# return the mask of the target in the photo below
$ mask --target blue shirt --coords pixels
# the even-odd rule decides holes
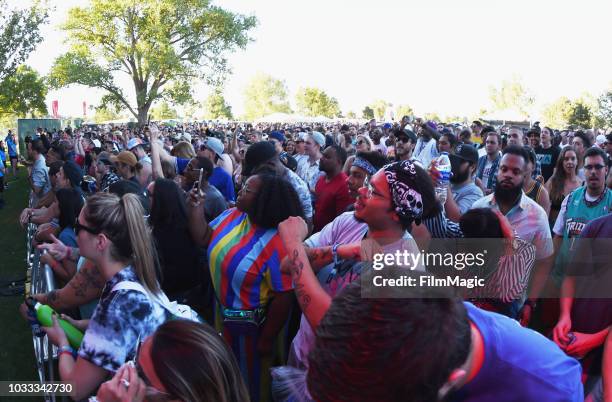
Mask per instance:
[[[235,202],[235,192],[232,178],[223,168],[219,167],[215,167],[211,176],[209,179],[209,184],[210,184],[217,188],[228,202]]]
[[[8,147],[9,156],[13,157],[14,156],[16,157],[17,155],[16,144],[9,135],[6,138],[7,147]]]
[[[465,302],[469,318],[481,333],[484,345],[484,361],[480,370],[472,380],[453,394],[450,400],[457,401],[481,401],[485,402],[524,401],[543,401],[550,402],[583,401],[583,387],[581,381],[581,367],[577,360],[566,355],[556,344],[534,331],[521,327],[518,322],[502,315],[482,310],[469,303]]]

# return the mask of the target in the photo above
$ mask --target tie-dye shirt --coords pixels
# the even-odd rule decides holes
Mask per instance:
[[[208,258],[211,276],[218,300],[227,308],[250,310],[267,304],[272,292],[283,292],[291,290],[293,287],[290,275],[281,273],[280,264],[286,253],[282,242],[276,229],[267,229],[259,227],[250,222],[247,214],[233,208],[225,211],[210,223],[213,233],[208,249]]]
[[[114,275],[106,284],[99,302],[92,316],[78,352],[79,356],[95,365],[111,372],[115,372],[126,362],[134,358],[138,337],[143,341],[170,317],[164,308],[157,303],[152,303],[145,294],[134,290],[117,290],[112,292],[113,287],[122,281],[139,282],[136,273],[128,266]]]

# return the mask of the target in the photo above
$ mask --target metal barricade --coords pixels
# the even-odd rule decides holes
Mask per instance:
[[[32,246],[37,227],[36,225],[30,223],[27,227],[26,232],[26,261],[28,273],[27,277],[30,281],[29,293],[26,289],[26,295],[29,296],[34,294],[47,293],[55,289],[55,281],[53,271],[48,265],[40,263],[41,251]],[[57,359],[57,349],[49,340],[47,336],[39,337],[33,331],[33,344],[37,370],[39,379],[41,383],[55,381],[55,359]],[[47,394],[43,399],[46,401],[56,402],[55,395]],[[30,207],[32,203],[30,198]]]

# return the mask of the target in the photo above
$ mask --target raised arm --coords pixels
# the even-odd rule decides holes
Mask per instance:
[[[314,331],[331,305],[331,298],[321,287],[311,266],[303,244],[303,241],[308,231],[307,226],[303,219],[298,217],[291,217],[280,223],[278,228],[280,236],[283,241],[291,263],[291,273],[294,284],[294,288],[299,305]]]

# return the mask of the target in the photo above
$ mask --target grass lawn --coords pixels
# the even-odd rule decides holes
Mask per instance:
[[[38,377],[35,367],[32,338],[32,334],[29,326],[18,313],[18,307],[24,299],[23,294],[15,296],[0,296],[0,322],[2,327],[0,333],[0,381],[37,381]],[[3,192],[6,204],[0,211],[0,286],[6,286],[7,281],[24,279],[26,275],[25,252],[25,232],[19,225],[18,218],[22,209],[27,207],[28,188],[26,168],[20,168],[18,181],[9,181],[9,188]],[[26,398],[21,397],[14,399],[21,401],[42,399]],[[0,400],[7,401],[12,398],[0,397]]]

